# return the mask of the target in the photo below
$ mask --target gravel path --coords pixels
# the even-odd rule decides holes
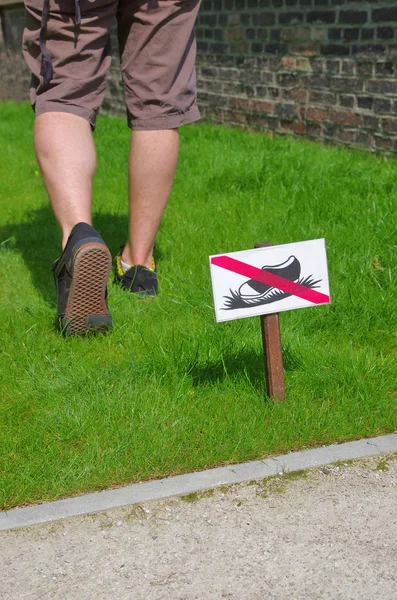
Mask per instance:
[[[190,496],[159,501],[39,526],[0,533],[0,600],[209,600],[228,599],[251,600],[337,600],[397,600],[397,454],[314,469],[307,472],[285,474],[250,484],[241,484]]]

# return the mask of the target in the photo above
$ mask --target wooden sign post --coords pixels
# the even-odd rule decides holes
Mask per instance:
[[[215,315],[217,322],[256,316],[260,316],[265,364],[267,395],[271,398],[280,401],[285,399],[284,375],[279,320],[279,312],[330,303],[327,258],[324,238],[275,246],[269,243],[256,244],[255,249],[215,255],[209,257],[214,300]]]
[[[285,394],[284,371],[282,353],[281,337],[278,312],[273,314],[263,315],[260,316],[261,327],[264,357],[264,362],[266,378],[266,389],[268,397],[280,401],[285,400]],[[268,242],[255,244],[255,248],[263,248],[273,246]]]

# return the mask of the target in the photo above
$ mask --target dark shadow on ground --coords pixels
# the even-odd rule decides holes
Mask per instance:
[[[246,378],[254,388],[265,395],[266,389],[266,385],[263,350],[260,345],[257,352],[245,350],[238,354],[225,354],[222,359],[215,362],[197,365],[193,365],[189,370],[193,380],[193,385],[197,387],[207,384],[213,384],[221,380],[228,378]],[[284,371],[292,371],[300,367],[301,360],[288,348],[283,350]]]
[[[207,384],[213,384],[221,380],[227,379],[246,377],[251,384],[256,388],[259,386],[264,388],[264,383],[265,379],[263,358],[261,354],[261,349],[259,348],[258,353],[244,351],[240,354],[224,355],[223,358],[215,362],[193,365],[189,371],[192,377],[193,384],[198,387]]]
[[[50,206],[45,206],[29,212],[25,221],[8,225],[1,229],[0,236],[0,243],[10,239],[10,241],[5,243],[4,247],[12,247],[21,253],[23,259],[31,274],[33,284],[45,300],[52,306],[56,305],[55,289],[51,269],[52,263],[61,255],[61,237],[60,230]],[[127,214],[119,215],[101,212],[94,214],[93,219],[94,226],[100,233],[106,242],[113,257],[116,255],[127,236],[128,220]],[[161,252],[157,245],[155,251],[155,261],[161,260]]]

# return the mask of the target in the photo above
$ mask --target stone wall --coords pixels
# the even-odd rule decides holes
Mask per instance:
[[[30,73],[21,53],[21,40],[25,19],[24,7],[20,4],[13,4],[7,0],[0,0],[0,100],[7,100],[26,101],[28,96],[28,91],[30,79]]]
[[[352,1],[348,0],[203,0],[197,26],[198,52],[197,68],[200,106],[204,116],[217,123],[230,123],[236,126],[307,137],[347,145],[388,152],[397,152],[397,5],[395,0]],[[24,24],[24,9],[16,0],[0,0],[0,99],[27,100],[30,75],[21,54],[21,37]],[[123,115],[125,111],[118,64],[115,59],[109,76],[108,91],[103,107],[104,112]],[[116,55],[115,30],[112,37]]]
[[[197,28],[199,54],[198,59],[199,84],[202,113],[219,123],[226,122],[240,126],[273,131],[280,134],[289,132],[315,139],[386,151],[397,151],[397,3],[389,0],[253,0],[203,0]]]

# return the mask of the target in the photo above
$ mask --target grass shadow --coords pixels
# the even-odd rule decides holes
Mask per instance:
[[[254,388],[264,388],[265,377],[264,372],[263,358],[260,353],[250,351],[236,354],[225,355],[217,361],[193,365],[189,371],[192,377],[193,385],[197,387],[208,384],[214,384],[221,380],[245,377]]]
[[[0,242],[0,250],[2,241],[5,247],[13,247],[20,252],[25,264],[31,273],[33,284],[45,301],[54,307],[56,302],[51,266],[61,253],[61,234],[52,210],[49,205],[29,212],[25,221],[17,223],[12,223],[2,228]],[[100,233],[106,242],[113,257],[115,256],[126,239],[128,228],[128,216],[101,212],[93,215],[93,222],[95,227]],[[163,257],[160,249],[156,245],[155,254],[156,262]]]
[[[244,351],[238,354],[233,354],[225,355],[220,359],[210,363],[192,365],[188,372],[192,375],[193,385],[197,387],[210,384],[211,385],[225,379],[246,378],[252,387],[259,392],[265,395],[266,389],[266,383],[263,350],[259,347],[257,352],[251,351]],[[291,371],[299,368],[301,364],[299,357],[288,347],[283,350],[283,356],[284,372]]]

